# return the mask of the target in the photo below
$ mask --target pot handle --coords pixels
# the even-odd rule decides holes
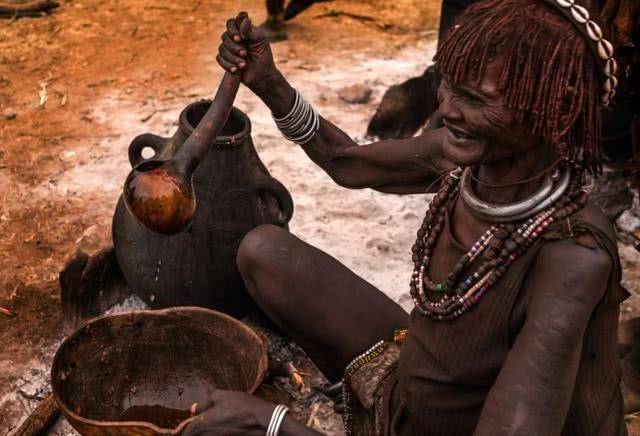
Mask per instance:
[[[129,147],[128,152],[129,160],[132,168],[136,166],[146,159],[142,155],[142,151],[145,147],[149,147],[153,149],[155,153],[150,159],[158,160],[162,159],[162,155],[166,147],[168,138],[161,137],[150,133],[147,133],[136,136],[132,141]]]
[[[254,182],[253,189],[270,193],[277,201],[280,211],[277,215],[275,224],[283,226],[287,224],[292,217],[294,209],[293,201],[290,194],[283,184],[274,178],[269,176],[262,175]]]

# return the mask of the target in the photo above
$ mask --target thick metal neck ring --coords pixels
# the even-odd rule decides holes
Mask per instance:
[[[549,207],[559,199],[566,191],[569,185],[571,172],[568,168],[563,171],[559,181],[555,187],[551,175],[547,174],[540,189],[531,196],[518,202],[503,205],[486,202],[478,198],[473,191],[470,174],[471,168],[467,167],[463,172],[461,181],[460,194],[464,204],[471,213],[478,218],[484,221],[498,223],[516,222],[528,218]]]

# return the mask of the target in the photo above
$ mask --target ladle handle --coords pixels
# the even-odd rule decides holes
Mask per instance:
[[[190,175],[204,158],[208,152],[209,146],[215,139],[224,126],[230,113],[241,82],[241,72],[232,73],[225,72],[214,98],[209,108],[190,136],[186,140],[180,150],[176,155],[176,163],[181,170]]]

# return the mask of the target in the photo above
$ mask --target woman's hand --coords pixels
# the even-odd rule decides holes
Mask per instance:
[[[264,436],[271,418],[275,405],[241,392],[217,390],[211,398],[210,408],[197,416],[185,429],[181,436]]]
[[[277,77],[278,72],[275,66],[270,46],[262,30],[254,26],[246,13],[241,13],[236,18],[227,20],[227,31],[222,34],[222,42],[219,47],[219,52],[217,58],[218,63],[226,70],[233,73],[240,70],[242,74],[242,82],[258,95],[262,88],[268,87],[272,77]]]

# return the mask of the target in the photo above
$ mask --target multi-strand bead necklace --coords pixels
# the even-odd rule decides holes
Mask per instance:
[[[447,278],[444,283],[433,283],[428,276],[429,263],[436,243],[444,228],[447,210],[456,199],[460,188],[461,169],[453,170],[444,180],[442,187],[430,203],[422,224],[417,233],[417,239],[412,249],[412,259],[414,263],[414,270],[410,285],[411,295],[416,308],[425,315],[437,320],[450,320],[455,319],[475,306],[482,297],[506,272],[509,266],[527,250],[552,223],[563,220],[583,207],[588,197],[586,192],[582,189],[582,170],[573,167],[570,185],[565,194],[558,201],[531,217],[518,223],[496,224],[486,231],[467,253],[463,255]],[[482,255],[483,261],[472,271],[470,265]]]

